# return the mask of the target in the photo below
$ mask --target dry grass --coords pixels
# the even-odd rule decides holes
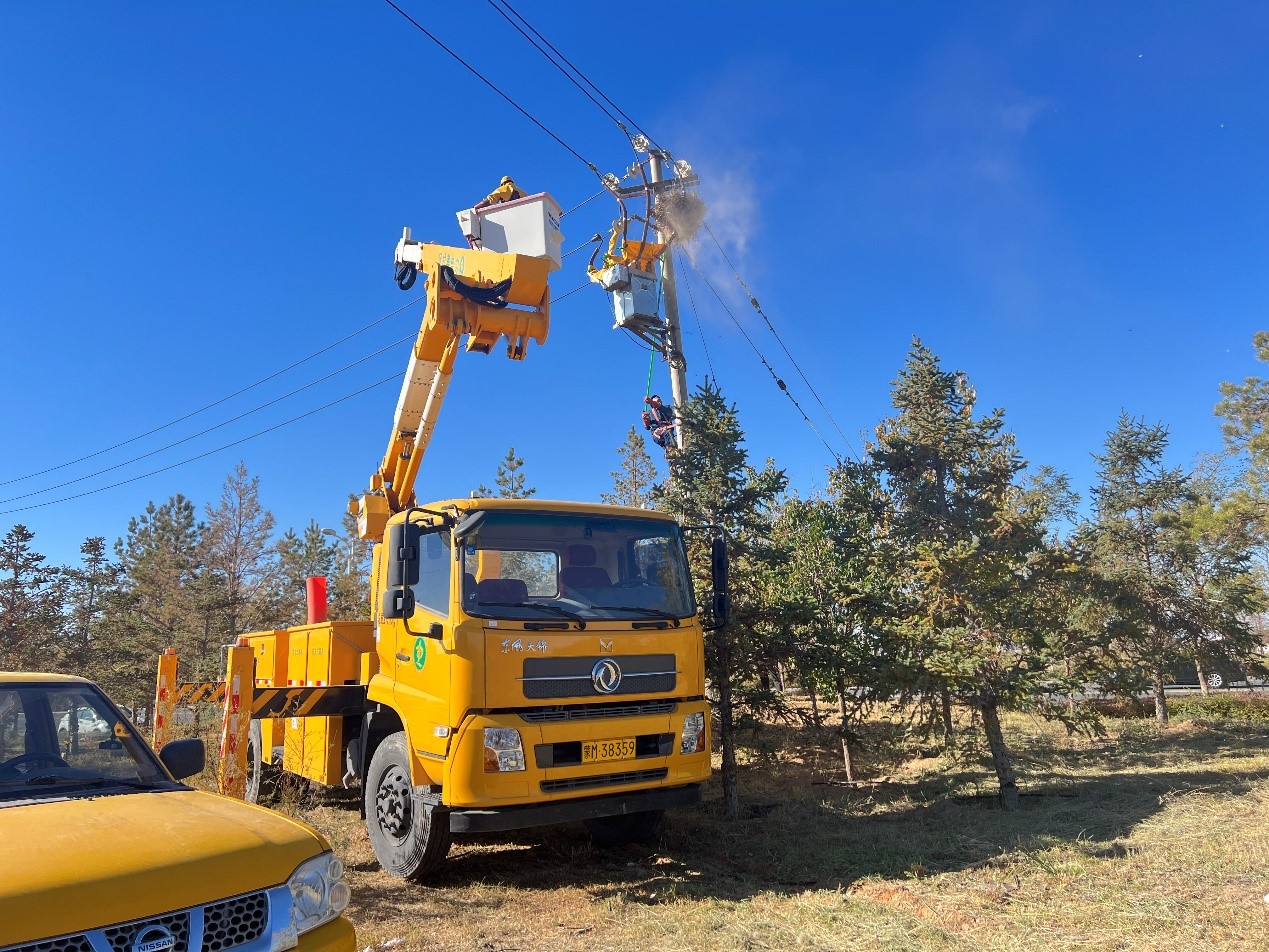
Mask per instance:
[[[441,873],[426,887],[394,880],[378,870],[354,802],[283,805],[326,833],[348,865],[354,898],[350,911],[363,948],[462,949],[509,952],[617,949],[1170,950],[1269,948],[1269,747],[1269,725],[1180,724],[1161,734],[1148,724],[1117,721],[1107,739],[1068,738],[1061,730],[1018,719],[1008,725],[1024,787],[1023,809],[1009,815],[996,807],[984,758],[971,742],[959,757],[872,758],[873,783],[846,787],[836,774],[833,737],[772,727],[755,736],[741,774],[744,817],[734,824],[722,816],[717,779],[700,807],[675,813],[659,849],[593,850],[580,824],[458,841]],[[901,743],[880,725],[870,740],[874,751],[901,750]]]

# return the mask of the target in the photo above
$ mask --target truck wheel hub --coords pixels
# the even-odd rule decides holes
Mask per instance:
[[[376,797],[376,816],[379,827],[396,838],[404,838],[410,829],[411,821],[411,791],[408,779],[399,767],[394,767],[385,773],[380,783]]]

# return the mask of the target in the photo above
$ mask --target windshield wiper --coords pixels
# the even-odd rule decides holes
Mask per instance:
[[[637,606],[622,606],[594,605],[589,607],[601,610],[632,612],[669,621],[676,627],[680,626],[681,621],[677,616],[662,609],[655,609]]]
[[[478,602],[476,607],[500,607],[533,608],[554,613],[559,616],[567,618],[577,623],[579,630],[584,630],[586,626],[586,621],[580,614],[553,605],[537,602],[523,601],[525,602]]]
[[[21,781],[21,785],[28,786],[35,786],[39,785],[56,786],[68,785],[73,786],[110,786],[115,785],[124,786],[136,789],[150,789],[158,782],[133,779],[95,776],[91,777],[67,777],[50,774],[42,774]]]

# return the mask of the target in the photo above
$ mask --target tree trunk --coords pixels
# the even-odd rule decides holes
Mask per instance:
[[[818,705],[817,694],[813,679],[805,676],[802,679],[803,687],[806,692],[810,702],[812,724],[817,729],[822,728],[822,721]]]
[[[1168,727],[1169,721],[1164,684],[1164,672],[1156,671],[1153,687],[1156,720],[1159,727],[1164,728]]]
[[[740,814],[738,787],[738,770],[735,749],[731,673],[731,644],[728,631],[724,628],[719,633],[719,668],[717,680],[719,694],[719,728],[722,757],[721,775],[726,813],[729,819],[738,821]]]
[[[1195,658],[1195,665],[1199,688],[1202,695],[1206,696],[1210,694],[1210,689],[1207,680],[1207,673],[1205,670],[1201,659]]]
[[[844,769],[847,781],[853,783],[855,779],[851,746],[851,734],[847,721],[847,703],[845,691],[844,679],[839,675],[837,679],[838,700],[841,719],[840,734]]]
[[[943,733],[943,743],[945,748],[950,749],[955,748],[955,739],[952,715],[951,696],[950,692],[947,688],[943,688],[940,693],[941,709],[941,717]]]
[[[1019,794],[1010,754],[1002,733],[997,705],[993,703],[983,703],[980,708],[983,720],[984,730],[989,743],[994,767],[999,782],[1001,803],[1005,810],[1016,810],[1019,806]]]

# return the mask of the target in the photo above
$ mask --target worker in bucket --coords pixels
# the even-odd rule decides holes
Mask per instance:
[[[653,442],[668,452],[672,448],[676,447],[674,430],[678,425],[675,420],[672,407],[663,405],[660,395],[654,394],[644,399],[648,409],[642,412],[642,419],[645,429],[651,431]]]
[[[475,205],[473,209],[478,210],[496,204],[513,201],[523,198],[524,194],[515,184],[511,176],[503,176],[499,186],[494,190],[483,200]]]

